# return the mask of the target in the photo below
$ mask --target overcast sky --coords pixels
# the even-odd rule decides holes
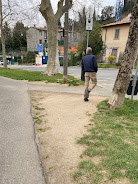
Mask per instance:
[[[70,14],[70,18],[74,19],[76,16],[75,10],[76,11],[77,11],[81,10],[83,6],[86,6],[88,10],[89,5],[90,6],[93,6],[91,9],[95,9],[93,8],[95,6],[97,12],[97,14],[100,14],[102,9],[106,6],[114,6],[115,8],[116,2],[118,0],[84,0],[86,1],[82,0],[73,0],[74,5],[73,7],[73,11],[70,11],[69,16]],[[57,8],[57,4],[59,0],[51,0],[51,2],[54,12],[56,12]],[[64,17],[62,17],[61,20],[62,23],[64,21]],[[96,2],[95,5],[94,4],[93,2]],[[42,21],[41,23],[43,24]]]
[[[91,9],[93,12],[92,8],[93,10],[95,5],[96,13],[99,15],[100,14],[102,9],[106,6],[114,6],[115,8],[116,2],[118,0],[84,0],[86,1],[82,0],[73,0],[74,5],[73,8],[74,11],[70,11],[69,16],[70,14],[70,18],[74,19],[76,16],[75,10],[76,11],[81,11],[82,7],[85,6],[86,6],[87,9],[90,9],[87,7],[91,6]],[[51,0],[51,3],[54,10],[55,12],[57,9],[57,4],[59,0]],[[64,20],[64,19],[62,16],[61,22],[65,21]]]
[[[10,25],[13,27],[16,22],[18,21],[22,21],[25,25],[30,27],[34,25],[34,24],[39,27],[41,26],[42,27],[46,25],[44,18],[43,18],[38,10],[38,6],[41,2],[41,0],[23,0],[25,1],[19,0],[13,0],[10,2],[15,2],[20,6],[16,8],[17,13],[18,11],[18,16],[15,16],[14,19],[16,19],[12,21]],[[117,0],[73,0],[74,5],[73,6],[72,10],[70,11],[69,15],[71,19],[77,19],[77,15],[76,12],[81,11],[82,7],[85,6],[86,6],[87,13],[88,12],[93,12],[95,6],[97,16],[98,15],[100,15],[102,9],[106,6],[115,6]],[[51,0],[51,2],[54,12],[56,12],[57,8],[57,4],[59,0]],[[61,20],[62,24],[64,21],[64,17],[62,17]],[[4,5],[4,1],[6,3],[7,0],[2,0]],[[25,17],[26,14],[29,17]],[[21,12],[23,13],[20,13]]]
[[[96,4],[97,2],[102,5],[100,6],[102,7],[107,6],[111,5],[109,6],[115,6],[117,0],[95,0]],[[82,0],[75,0],[73,1],[75,5],[77,2],[77,6],[80,2],[80,6],[84,5],[88,6],[87,5],[93,4],[91,3],[95,1],[93,0],[84,0],[86,1]],[[53,7],[55,10],[57,6],[57,2],[60,0],[51,0],[51,2],[53,6]]]

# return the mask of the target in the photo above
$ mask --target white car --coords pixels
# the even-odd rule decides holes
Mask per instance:
[[[5,63],[1,60],[0,63],[2,65]]]

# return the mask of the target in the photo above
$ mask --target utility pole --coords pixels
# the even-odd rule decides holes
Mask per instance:
[[[72,21],[72,44],[74,41],[74,21]]]
[[[90,16],[90,13],[88,18],[86,18],[86,24],[87,38],[87,45],[86,50],[88,48],[89,38],[89,31],[92,31],[93,27],[93,17]]]
[[[69,4],[69,0],[65,0],[65,19],[64,28],[65,32],[64,33],[64,55],[63,70],[63,82],[67,82],[67,75],[68,61],[68,14]]]
[[[87,31],[87,45],[86,50],[88,48],[89,40],[89,31]]]
[[[5,44],[5,37],[3,29],[3,22],[2,9],[2,0],[0,0],[0,23],[1,35],[2,49],[3,60],[4,64],[4,68],[7,69],[7,64],[6,57]]]
[[[131,96],[131,101],[133,101],[133,98],[135,90],[137,84],[138,70],[138,62],[137,60],[137,65],[136,70],[133,81],[132,80],[133,86]]]

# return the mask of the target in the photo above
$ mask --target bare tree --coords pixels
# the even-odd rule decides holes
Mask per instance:
[[[5,36],[3,26],[3,19],[2,6],[2,0],[0,0],[0,21],[1,35],[2,49],[3,60],[4,64],[4,68],[7,69],[6,53],[5,48]]]
[[[5,38],[4,25],[5,21],[7,21],[9,17],[11,20],[12,15],[14,14],[12,10],[13,7],[16,7],[16,3],[11,0],[7,0],[3,2],[4,1],[0,0],[0,24],[1,34],[2,50],[3,60],[4,64],[4,68],[7,69],[7,64],[6,55],[5,42]]]
[[[121,67],[119,71],[118,75],[116,79],[112,93],[112,95],[110,98],[108,103],[110,108],[112,109],[121,107],[123,105],[125,96],[129,83],[132,73],[132,68],[133,70],[134,63],[138,54],[138,0],[136,0],[136,2],[132,12],[132,18],[130,26],[129,34],[125,50],[123,56],[122,62],[121,63]]]
[[[48,49],[49,47],[48,56],[48,63],[46,68],[44,72],[44,74],[49,75],[56,74],[60,72],[60,68],[58,56],[58,47],[57,36],[58,22],[62,16],[64,14],[65,10],[64,0],[60,0],[58,3],[58,8],[56,13],[54,14],[51,4],[50,0],[41,0],[40,9],[40,11],[42,15],[45,19],[47,24],[48,32]],[[73,7],[72,6],[72,0],[69,0],[69,8]]]

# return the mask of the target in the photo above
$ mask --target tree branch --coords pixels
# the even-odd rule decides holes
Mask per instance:
[[[63,5],[64,1],[65,0],[60,0],[58,3],[58,9],[55,15],[55,16],[57,19],[57,21],[60,19],[65,12],[65,5]],[[71,8],[73,4],[72,5],[72,0],[69,0],[69,10]]]
[[[54,15],[50,0],[41,0],[40,9],[39,9],[42,15],[46,20],[47,22],[49,18],[50,20],[50,17]]]

